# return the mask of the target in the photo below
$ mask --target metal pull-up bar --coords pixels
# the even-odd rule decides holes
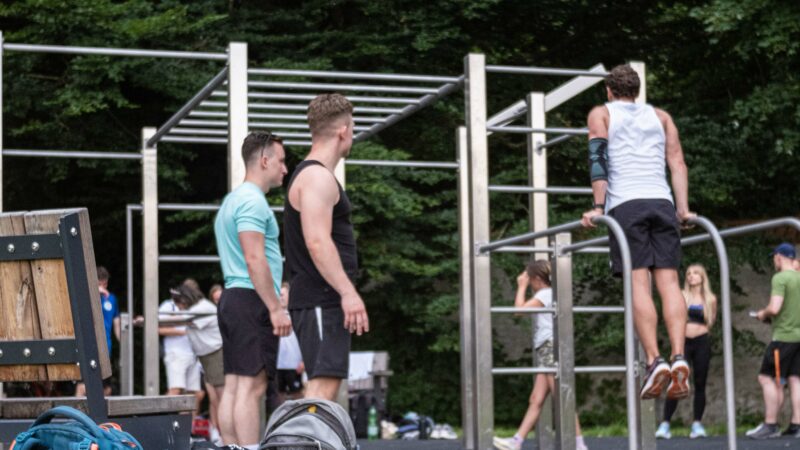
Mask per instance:
[[[118,56],[143,57],[167,58],[182,59],[215,60],[223,61],[228,59],[228,55],[223,53],[149,50],[94,47],[70,46],[46,45],[3,43],[2,48],[4,50],[37,53],[51,53],[70,54],[93,55]]]

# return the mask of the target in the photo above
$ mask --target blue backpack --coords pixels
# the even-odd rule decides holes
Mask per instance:
[[[91,419],[83,413],[73,408],[65,406],[57,406],[40,415],[28,430],[17,435],[9,450],[144,450],[138,441],[128,433],[124,432],[117,424],[109,423],[98,425]],[[52,419],[59,417],[72,420],[66,422],[51,423]]]

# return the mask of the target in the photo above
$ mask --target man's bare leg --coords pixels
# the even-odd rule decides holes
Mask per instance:
[[[326,400],[335,401],[337,397],[339,389],[342,379],[338,378],[322,377],[317,377],[308,381],[305,391],[305,398],[325,399]]]
[[[230,374],[225,374],[225,383],[222,396],[219,405],[217,414],[218,416],[218,428],[224,444],[238,444],[238,441],[234,424],[234,414],[236,391],[238,386],[239,376]]]
[[[783,402],[783,388],[777,384],[775,378],[761,374],[757,377],[762,387],[763,394],[765,405],[765,423],[770,424],[776,424],[778,419],[778,415]]]
[[[671,356],[680,355],[684,355],[685,332],[687,317],[687,310],[685,301],[681,292],[679,282],[677,270],[673,269],[654,269],[654,276],[656,285],[662,300],[662,312],[670,340],[671,348]]]
[[[632,288],[634,311],[634,320],[638,336],[647,356],[647,365],[651,364],[655,358],[659,356],[657,340],[657,327],[658,317],[652,298],[650,276],[649,269],[644,268],[632,270]]]
[[[242,446],[250,446],[259,443],[260,439],[259,433],[260,415],[259,413],[260,403],[266,391],[267,383],[266,372],[263,370],[253,377],[245,376],[239,376],[238,383],[235,395],[233,416],[237,439],[239,440],[238,444]]]
[[[788,380],[790,395],[792,410],[792,415],[791,424],[800,424],[800,377],[796,376],[789,376]]]

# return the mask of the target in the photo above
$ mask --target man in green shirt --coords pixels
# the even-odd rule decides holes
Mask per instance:
[[[782,242],[772,253],[774,265],[777,272],[772,278],[770,300],[767,307],[757,312],[756,316],[759,320],[772,322],[773,333],[772,340],[766,349],[758,379],[762,387],[765,403],[765,421],[756,428],[747,432],[747,436],[754,439],[766,439],[779,437],[781,433],[777,423],[779,412],[783,402],[783,386],[788,380],[793,410],[791,424],[783,434],[800,438],[800,272],[795,270],[796,250],[792,244]]]

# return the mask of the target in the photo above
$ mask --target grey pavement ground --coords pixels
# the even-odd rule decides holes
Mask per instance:
[[[362,450],[399,450],[412,449],[435,450],[462,450],[461,441],[426,440],[422,441],[404,440],[369,441],[362,440],[358,442]],[[658,440],[657,445],[658,450],[727,450],[727,439],[722,436],[703,439],[674,438],[669,440]],[[741,437],[738,441],[738,450],[759,450],[800,449],[800,439],[794,438],[785,438],[762,441],[755,441]],[[618,450],[627,448],[627,439],[623,437],[611,437],[607,438],[586,438],[586,443],[590,450]],[[537,449],[532,440],[527,440],[522,450]]]

